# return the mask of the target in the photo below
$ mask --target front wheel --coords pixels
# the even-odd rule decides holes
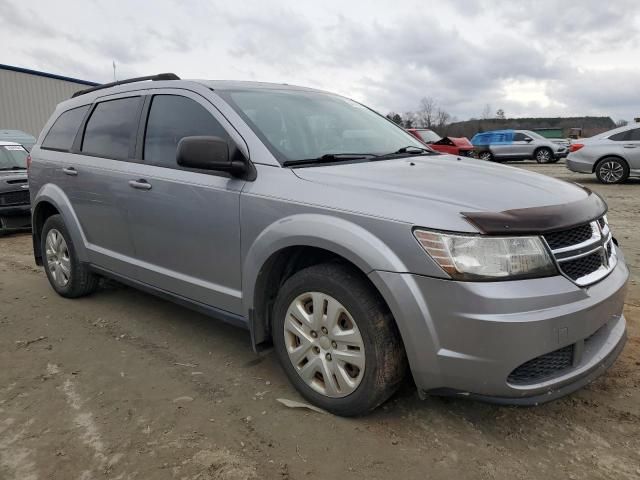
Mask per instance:
[[[494,161],[494,155],[489,151],[484,151],[478,154],[478,158],[481,160],[490,161]]]
[[[300,393],[312,403],[337,415],[352,416],[365,414],[386,400],[395,392],[406,372],[406,357],[397,327],[387,307],[360,272],[342,264],[323,264],[309,267],[296,273],[285,282],[278,293],[273,312],[272,335],[276,353],[289,379]]]

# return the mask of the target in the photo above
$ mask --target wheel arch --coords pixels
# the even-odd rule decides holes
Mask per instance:
[[[348,264],[361,273],[386,303],[383,295],[367,277],[372,270],[406,271],[404,264],[387,245],[374,235],[360,226],[348,221],[331,216],[314,214],[303,214],[280,220],[267,228],[258,236],[245,256],[242,281],[243,300],[245,313],[249,321],[253,348],[270,340],[270,311],[280,286],[288,278],[301,269],[315,264],[335,261]]]
[[[85,239],[76,215],[65,193],[58,187],[51,184],[47,184],[41,188],[36,197],[32,207],[32,236],[34,256],[37,265],[42,265],[42,253],[40,248],[41,242],[41,234],[44,224],[49,217],[56,214],[60,214],[76,248],[76,252],[80,261],[87,261],[87,254],[85,246]]]

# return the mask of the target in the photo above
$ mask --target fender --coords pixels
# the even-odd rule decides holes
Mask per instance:
[[[283,218],[266,227],[254,241],[243,260],[242,285],[244,314],[249,320],[253,343],[259,343],[259,338],[254,338],[255,332],[253,324],[256,320],[253,314],[256,298],[256,286],[258,277],[263,267],[274,254],[288,247],[304,246],[321,248],[341,256],[356,265],[365,275],[374,270],[401,272],[407,271],[406,267],[393,251],[381,240],[369,231],[349,221],[332,216],[320,214],[300,214]]]
[[[69,199],[61,188],[53,184],[48,183],[41,187],[39,191],[36,193],[32,208],[32,218],[35,219],[42,204],[47,202],[54,206],[62,216],[66,227],[70,235],[78,257],[81,262],[89,262],[88,253],[86,247],[86,238],[82,230],[78,219]],[[35,230],[34,231],[34,253],[37,251]]]

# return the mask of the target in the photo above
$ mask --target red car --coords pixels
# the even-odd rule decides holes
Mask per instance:
[[[474,147],[466,137],[441,137],[432,130],[424,128],[412,128],[406,130],[412,135],[435,150],[444,153],[461,156],[474,157]]]

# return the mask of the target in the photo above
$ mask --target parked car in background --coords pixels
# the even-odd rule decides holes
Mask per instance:
[[[181,80],[171,73],[91,88],[58,105],[33,148],[29,177],[33,208],[33,244],[36,263],[43,266],[52,288],[62,297],[79,297],[97,290],[99,276],[110,277],[248,329],[255,350],[270,345],[290,381],[308,401],[339,415],[363,415],[385,401],[399,386],[410,369],[421,396],[431,392],[496,402],[533,405],[567,395],[602,374],[616,359],[625,343],[624,298],[629,271],[607,223],[605,201],[588,189],[531,172],[433,152],[400,127],[353,100],[321,91],[295,86],[249,82]]]
[[[594,173],[601,183],[610,184],[623,183],[631,176],[640,176],[640,124],[634,123],[595,136],[574,141],[570,147],[570,152],[566,162],[566,167],[572,171],[582,173]]]
[[[19,130],[12,130],[0,129],[0,141],[13,142],[17,143],[21,145],[28,151],[30,151],[32,147],[36,142],[36,138],[29,134]]]
[[[476,134],[471,140],[476,152],[477,157],[484,160],[500,162],[534,159],[539,163],[553,163],[568,155],[568,142],[557,143],[530,130],[495,130]]]
[[[0,235],[13,231],[26,229],[30,228],[31,222],[30,201],[27,174],[27,159],[28,153],[19,143],[0,141]]]
[[[424,128],[411,128],[406,130],[419,140],[437,151],[454,155],[465,156],[469,157],[474,156],[474,148],[470,141],[465,137],[442,137],[432,130]]]

